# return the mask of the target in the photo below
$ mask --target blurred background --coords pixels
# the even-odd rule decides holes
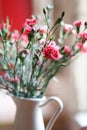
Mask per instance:
[[[87,77],[87,54],[81,56],[74,62],[69,66],[65,68],[60,72],[56,75],[57,81],[53,80],[50,82],[48,88],[46,92],[46,96],[57,96],[61,98],[64,104],[64,109],[62,113],[56,122],[53,128],[53,130],[78,130],[82,127],[86,126],[87,124]],[[53,6],[53,10],[51,16],[51,25],[60,15],[62,11],[65,11],[65,15],[64,19],[66,23],[73,24],[74,21],[77,20],[81,19],[82,20],[87,21],[87,0],[14,0],[16,1],[10,0],[0,0],[0,22],[8,16],[10,18],[12,25],[13,29],[18,29],[20,30],[26,18],[30,18],[32,14],[37,15],[37,14],[41,16],[42,17],[41,20],[43,19],[42,9],[48,4],[52,5]],[[56,112],[56,104],[49,104],[47,107],[43,108],[43,110],[45,123],[46,125],[48,121],[52,115],[55,110]],[[73,39],[72,38],[69,42],[68,40],[68,44],[72,44],[71,43]]]

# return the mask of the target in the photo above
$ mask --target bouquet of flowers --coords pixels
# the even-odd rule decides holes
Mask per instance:
[[[6,89],[12,94],[15,96],[27,98],[35,98],[42,97],[44,94],[50,79],[52,79],[60,69],[68,65],[76,56],[80,52],[87,52],[87,47],[86,43],[87,39],[87,33],[86,31],[87,25],[86,21],[84,24],[79,20],[74,22],[73,25],[68,24],[64,23],[64,11],[61,15],[56,21],[52,27],[50,27],[50,16],[49,16],[51,9],[48,5],[47,7],[43,9],[44,19],[43,27],[38,21],[39,21],[37,17],[34,16],[33,15],[31,19],[26,19],[24,24],[20,32],[17,30],[13,30],[11,29],[11,25],[8,19],[0,24],[0,86]],[[74,40],[72,44],[70,42],[70,46],[66,45],[65,46],[65,41],[67,38],[71,38],[72,35]],[[57,42],[55,39],[55,33],[57,29],[59,34]],[[81,30],[82,25],[83,25],[83,29]]]

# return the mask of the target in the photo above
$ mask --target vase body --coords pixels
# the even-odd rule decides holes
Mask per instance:
[[[14,97],[13,99],[16,105],[16,109],[17,107],[16,111],[15,120],[13,130],[45,130],[43,119],[41,110],[39,106],[40,101],[44,99],[22,99]]]
[[[47,100],[46,97],[40,98],[34,98],[30,99],[22,98],[18,98],[13,96],[12,98],[15,104],[16,108],[15,118],[13,128],[12,130],[51,130],[56,120],[61,112],[63,108],[63,104],[61,100],[57,97],[49,97]],[[46,127],[47,128],[45,128],[43,120],[42,112],[41,111],[41,107],[42,107],[49,103],[49,102],[53,101],[57,103],[58,104],[58,108],[57,111],[55,111],[53,115],[49,121]]]

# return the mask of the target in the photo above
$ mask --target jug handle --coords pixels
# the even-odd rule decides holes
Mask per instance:
[[[53,97],[49,97],[44,103],[39,106],[42,107],[47,104],[51,101],[55,101],[57,103],[58,107],[57,111],[55,112],[49,121],[47,125],[46,130],[51,130],[56,120],[62,111],[63,109],[63,103],[61,99],[55,96],[51,96]]]

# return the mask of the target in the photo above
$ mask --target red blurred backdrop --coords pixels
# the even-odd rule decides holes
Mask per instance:
[[[22,26],[26,18],[30,18],[30,17],[32,13],[32,0],[0,0],[0,22],[4,19],[5,21],[6,17],[10,17],[9,18],[11,21],[13,30],[14,29],[18,29],[19,30]]]
[[[6,20],[6,17],[9,17],[10,20],[12,25],[12,29],[16,29],[20,30],[21,29],[26,18],[30,18],[32,14],[32,0],[0,0],[0,22],[2,22],[2,20]],[[4,72],[0,70],[0,75],[3,75],[4,73]]]

